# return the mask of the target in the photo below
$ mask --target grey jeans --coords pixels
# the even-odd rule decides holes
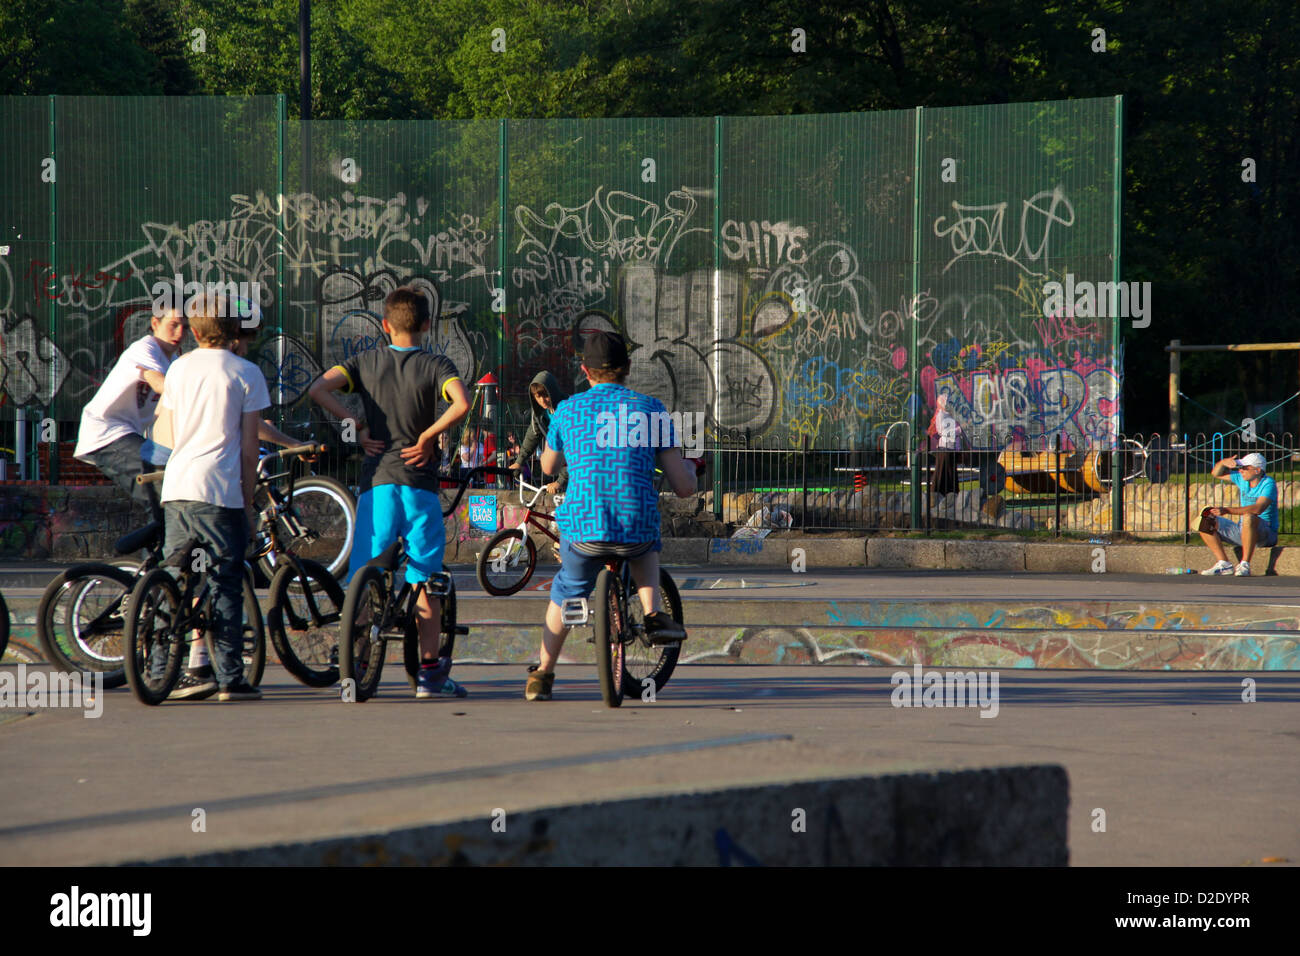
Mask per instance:
[[[217,682],[222,689],[243,681],[243,604],[244,556],[248,543],[248,527],[243,509],[230,509],[202,502],[186,501],[170,501],[165,504],[165,553],[169,556],[189,538],[197,538],[207,554],[207,571],[214,598],[213,638],[215,657],[213,664]]]
[[[145,439],[139,435],[126,435],[93,452],[83,455],[82,459],[96,467],[129,497],[149,510],[152,520],[163,521],[163,513],[159,500],[159,493],[157,484],[141,485],[134,480],[139,474],[156,470],[154,466],[142,460],[140,451]]]

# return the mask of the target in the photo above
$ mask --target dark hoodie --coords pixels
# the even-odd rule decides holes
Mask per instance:
[[[541,454],[549,429],[551,414],[539,404],[533,396],[531,386],[535,384],[543,386],[549,395],[553,406],[557,406],[565,397],[560,391],[558,381],[552,373],[545,371],[538,373],[531,382],[528,394],[532,413],[530,424],[522,443],[516,462],[521,465],[535,454]],[[563,493],[567,486],[568,475],[567,468],[562,466],[556,476],[544,475],[541,483],[558,482],[557,493]]]

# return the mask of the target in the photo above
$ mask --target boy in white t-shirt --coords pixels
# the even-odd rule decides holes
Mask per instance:
[[[134,479],[142,472],[141,447],[145,441],[144,434],[154,420],[166,373],[178,354],[186,329],[186,321],[181,312],[174,310],[151,317],[151,333],[128,346],[95,395],[83,410],[74,457],[95,466],[132,498],[149,508],[155,520],[163,520],[154,485],[139,485]]]
[[[165,514],[165,550],[169,554],[193,536],[208,554],[208,575],[214,591],[214,669],[221,701],[259,699],[262,693],[246,683],[243,673],[243,586],[244,558],[252,522],[251,504],[256,483],[259,423],[270,402],[264,377],[259,368],[229,350],[238,335],[238,318],[221,316],[215,302],[199,300],[187,309],[199,348],[175,361],[166,377],[160,408],[171,410],[173,444],[162,485],[161,498]]]

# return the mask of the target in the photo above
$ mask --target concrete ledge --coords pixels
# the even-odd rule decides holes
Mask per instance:
[[[1067,823],[1070,784],[1064,767],[1042,765],[819,780],[684,793],[505,813],[505,832],[498,832],[502,815],[296,844],[284,844],[149,861],[145,865],[298,866],[341,865],[754,866],[1068,866]]]
[[[706,564],[710,543],[708,539],[672,538],[662,538],[661,564]]]
[[[1103,545],[1089,545],[1085,547],[1075,544],[1047,544],[1033,543],[1024,545],[1025,570],[1032,572],[1065,573],[1089,573],[1094,557],[1092,552]]]
[[[802,549],[807,569],[824,568],[863,567],[867,565],[867,545],[864,539],[819,539],[809,538],[801,540],[783,539],[772,544],[786,544],[786,563],[788,567],[794,560],[793,550]]]
[[[964,540],[946,540],[944,544],[945,567],[951,569],[976,570],[1024,571],[1026,566],[1025,545],[1019,542]]]
[[[765,566],[770,567],[786,565],[787,543],[785,539],[769,542],[764,539],[748,539],[714,538],[708,541],[707,564]]]
[[[940,569],[945,567],[944,542],[940,540],[924,539],[870,538],[867,545],[868,566],[882,568],[915,568]]]

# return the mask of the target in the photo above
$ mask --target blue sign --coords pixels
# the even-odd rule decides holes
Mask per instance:
[[[497,503],[495,495],[470,494],[468,498],[469,518],[471,527],[488,533],[494,533],[498,530],[497,519]]]

